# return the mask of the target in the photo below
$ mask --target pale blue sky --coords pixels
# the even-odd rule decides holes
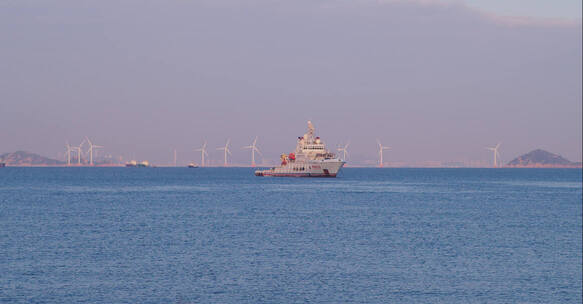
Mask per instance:
[[[473,7],[478,8],[504,16],[526,16],[531,17],[554,18],[581,19],[582,15],[582,0],[463,0],[469,5]]]
[[[240,163],[248,161],[248,151],[240,150],[257,136],[265,158],[277,160],[281,152],[290,152],[311,119],[320,135],[333,147],[350,139],[351,162],[376,161],[376,137],[394,148],[384,156],[387,161],[416,162],[430,160],[491,160],[491,153],[484,148],[503,141],[501,153],[505,161],[539,147],[574,160],[582,160],[582,36],[580,24],[541,22],[508,25],[457,2],[390,1],[364,0],[302,0],[288,1],[256,0],[78,1],[74,0],[48,1],[0,0],[0,153],[27,150],[53,157],[64,151],[65,140],[77,145],[87,135],[110,154],[168,164],[172,158],[172,148],[177,148],[182,161],[199,158],[193,151],[207,138],[212,151],[210,159],[221,160],[219,148],[230,136],[233,144],[233,159]],[[514,2],[505,0],[510,11]]]

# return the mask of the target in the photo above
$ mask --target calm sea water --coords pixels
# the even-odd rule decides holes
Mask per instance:
[[[277,303],[443,303],[474,302],[509,303],[582,303],[582,170],[557,169],[347,169],[336,179],[261,178],[253,176],[251,168],[1,168],[0,173],[0,302],[29,303]]]

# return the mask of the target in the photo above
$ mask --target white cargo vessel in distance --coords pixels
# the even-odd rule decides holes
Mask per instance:
[[[295,152],[288,155],[284,154],[281,155],[281,165],[267,170],[259,170],[255,171],[255,176],[299,177],[336,177],[338,173],[341,169],[345,162],[336,157],[334,153],[329,152],[320,138],[314,136],[315,127],[308,120],[308,132],[301,137],[299,136]]]
[[[150,167],[150,165],[148,161],[143,161],[138,163],[137,161],[133,160],[131,161],[126,163],[125,166],[128,167]]]

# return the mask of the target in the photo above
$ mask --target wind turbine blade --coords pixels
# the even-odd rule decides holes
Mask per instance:
[[[256,147],[254,147],[254,150],[262,156],[262,154],[258,148]]]
[[[500,147],[501,143],[500,141],[496,146],[495,149],[498,149]]]

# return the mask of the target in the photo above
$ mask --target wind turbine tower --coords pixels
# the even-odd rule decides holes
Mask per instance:
[[[71,164],[71,152],[73,149],[69,144],[67,141],[66,146],[67,161],[67,165],[70,166]]]
[[[230,139],[228,139],[225,146],[220,148],[217,148],[217,150],[223,150],[224,152],[224,165],[225,167],[229,165],[228,164],[227,154],[232,155],[230,150],[229,147],[230,143]]]
[[[244,148],[242,149],[251,149],[252,159],[252,163],[251,161],[252,167],[254,167],[256,166],[255,159],[255,152],[259,153],[261,156],[262,154],[256,146],[256,143],[258,138],[257,135],[252,143],[252,145],[242,147]]]
[[[85,140],[88,142],[89,146],[88,152],[89,154],[90,162],[89,162],[92,167],[93,165],[93,150],[99,148],[103,148],[103,146],[95,145],[90,141],[88,137],[85,137]]]
[[[377,143],[379,147],[379,158],[380,156],[379,163],[379,167],[383,168],[383,151],[386,150],[390,150],[391,148],[392,147],[383,146],[380,141],[380,140],[377,139]]]
[[[175,148],[174,150],[174,167],[178,166],[177,165],[177,152]]]
[[[494,167],[498,167],[498,157],[500,157],[500,155],[498,151],[499,148],[501,144],[502,143],[498,143],[495,147],[486,147],[487,150],[493,151],[493,165]]]
[[[77,151],[78,165],[81,165],[81,146],[75,146],[71,147],[72,150],[76,150]]]
[[[343,148],[339,148],[337,149],[338,151],[343,153],[343,159],[341,159],[345,161],[346,159],[347,153],[348,155],[347,149],[350,144],[350,142],[348,142]]]
[[[206,151],[207,142],[205,140],[203,146],[199,149],[194,150],[196,151],[200,151],[201,153],[201,166],[204,167],[205,165],[205,155],[208,156],[208,153]]]
[[[78,165],[81,165],[81,162],[82,150],[83,152],[82,148],[85,143],[86,140],[85,137],[78,147],[75,147],[75,148],[78,152]]]

